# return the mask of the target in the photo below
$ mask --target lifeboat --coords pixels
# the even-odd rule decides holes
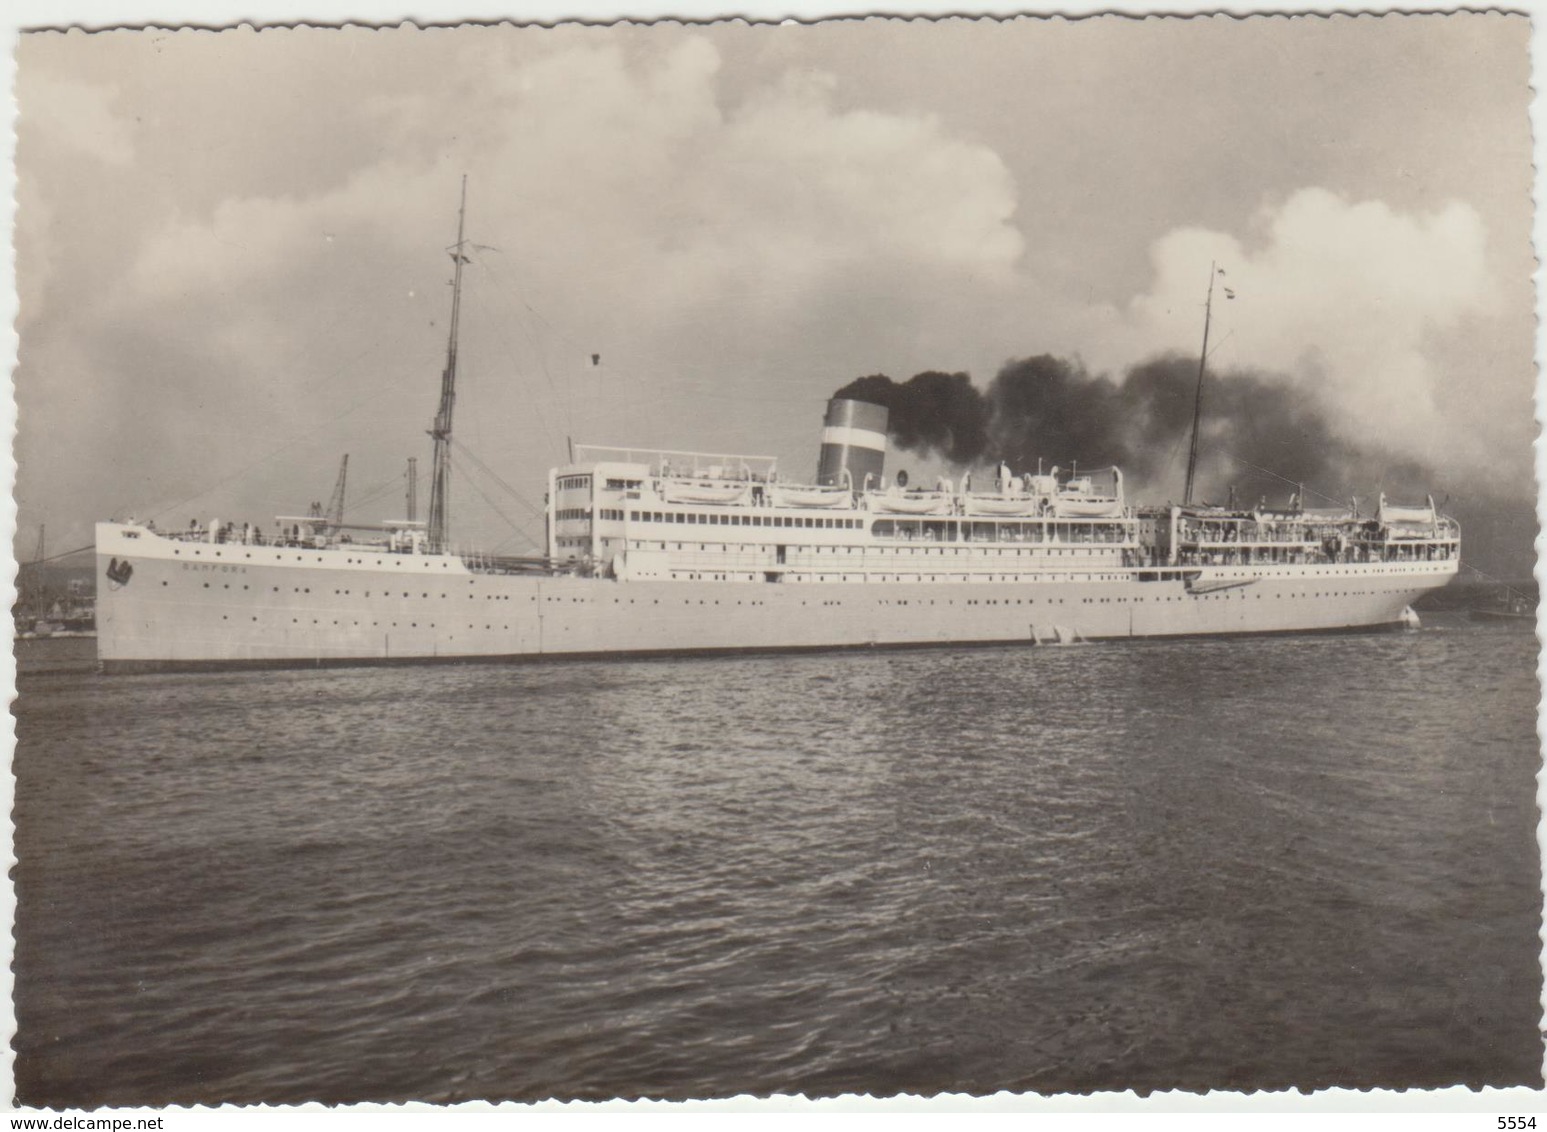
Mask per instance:
[[[1437,525],[1437,512],[1431,496],[1427,499],[1425,506],[1401,506],[1388,503],[1382,493],[1377,512],[1377,521],[1388,528],[1389,536],[1395,538],[1418,538],[1431,537]]]
[[[749,486],[744,483],[722,484],[708,484],[696,482],[668,482],[663,485],[662,493],[667,502],[673,503],[730,505],[742,502],[748,496]]]
[[[969,514],[1004,516],[1021,516],[1037,513],[1043,497],[1019,494],[992,495],[986,494],[969,494],[964,497],[964,509]]]
[[[904,493],[871,493],[869,497],[872,510],[892,513],[918,515],[941,514],[949,509],[951,498],[948,494],[936,492]]]
[[[1068,481],[1052,500],[1052,509],[1056,516],[1066,518],[1119,518],[1123,516],[1123,478],[1119,469],[1113,467],[1110,471],[1113,483],[1109,489],[1104,486],[1098,491],[1093,477],[1089,475]]]
[[[1306,508],[1300,512],[1299,517],[1306,522],[1328,524],[1339,524],[1353,521],[1355,517],[1353,511],[1347,508],[1326,508],[1320,509]]]
[[[1065,497],[1056,498],[1053,503],[1054,515],[1063,518],[1094,518],[1121,517],[1123,509],[1122,500],[1114,498],[1093,498],[1083,495],[1075,498]]]
[[[852,494],[849,489],[842,487],[827,488],[804,486],[774,486],[769,489],[773,501],[777,506],[811,508],[822,508],[848,506],[852,504]]]

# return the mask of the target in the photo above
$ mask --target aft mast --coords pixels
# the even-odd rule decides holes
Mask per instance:
[[[1210,278],[1205,310],[1205,323],[1198,370],[1189,454],[1183,500],[1183,506],[1192,505],[1197,460],[1203,387],[1205,374],[1211,316],[1212,294],[1216,278],[1220,271],[1215,263],[1211,261]]]
[[[428,549],[433,553],[444,552],[448,543],[447,533],[449,523],[448,500],[452,428],[455,389],[463,266],[470,261],[463,253],[467,175],[463,174],[457,238],[449,252],[454,262],[453,291],[447,357],[442,379],[439,407],[430,434],[434,441],[428,528]]]

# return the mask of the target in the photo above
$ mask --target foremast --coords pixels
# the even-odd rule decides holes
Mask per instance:
[[[463,268],[469,261],[464,252],[464,232],[467,177],[463,174],[456,243],[449,250],[454,266],[452,285],[452,301],[446,363],[443,371],[439,405],[430,434],[434,440],[428,526],[428,549],[433,553],[443,553],[448,545],[449,510],[448,503],[453,415],[454,409]]]

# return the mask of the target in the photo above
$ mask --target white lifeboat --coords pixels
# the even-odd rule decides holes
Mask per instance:
[[[668,481],[662,485],[662,493],[667,502],[674,503],[731,505],[742,502],[749,494],[749,485],[744,483],[718,484],[695,482]]]
[[[949,508],[952,496],[941,492],[924,492],[912,493],[892,492],[876,493],[869,493],[870,510],[903,514],[924,515],[945,513]]]
[[[1123,478],[1119,469],[1113,468],[1111,472],[1113,481],[1110,495],[1104,490],[1098,493],[1093,479],[1089,476],[1071,480],[1053,497],[1053,511],[1056,516],[1074,518],[1120,518],[1123,514]]]
[[[778,485],[770,487],[769,492],[775,505],[787,507],[824,508],[852,505],[852,492],[844,487],[787,486]]]
[[[1402,506],[1388,503],[1383,493],[1378,500],[1377,521],[1388,529],[1389,538],[1431,538],[1437,530],[1437,512],[1431,495],[1426,501],[1426,506]]]
[[[1094,498],[1087,496],[1073,496],[1065,495],[1055,499],[1053,505],[1055,516],[1069,518],[1088,518],[1121,517],[1123,510],[1122,500],[1113,498]]]
[[[1032,514],[1039,510],[1042,500],[1040,496],[1020,494],[970,494],[963,497],[965,511],[969,514],[1004,516],[1020,516]]]

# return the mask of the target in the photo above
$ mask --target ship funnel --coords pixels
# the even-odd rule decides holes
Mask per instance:
[[[817,481],[822,486],[851,486],[855,491],[864,489],[867,474],[878,487],[883,472],[887,440],[888,409],[868,402],[837,398],[829,401],[824,422]],[[848,473],[849,483],[845,483],[844,471]]]

